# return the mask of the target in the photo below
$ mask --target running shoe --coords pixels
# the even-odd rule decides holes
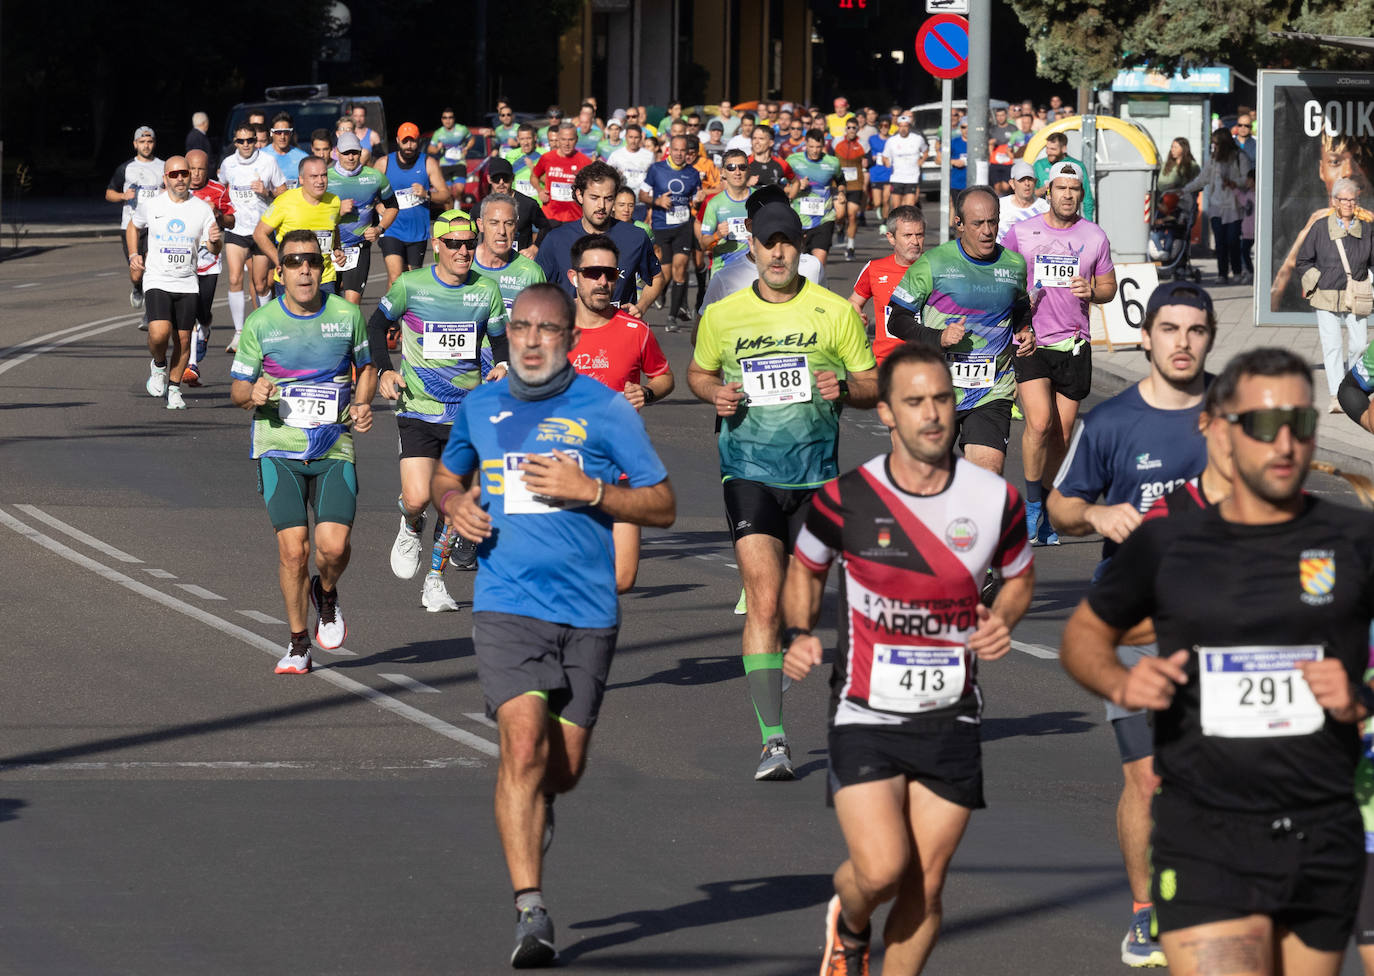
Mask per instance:
[[[747,615],[746,596],[746,592],[742,587],[740,595],[734,610],[734,615]]]
[[[423,514],[416,529],[410,529],[404,514],[400,518],[400,526],[391,551],[390,561],[392,572],[398,579],[412,579],[420,565],[422,546],[420,535],[424,527],[425,519]]]
[[[1122,943],[1121,960],[1128,966],[1139,968],[1155,968],[1167,966],[1167,961],[1153,930],[1153,915],[1152,908],[1146,907],[1135,913],[1127,933]]]
[[[185,410],[187,407],[180,387],[176,385],[171,385],[167,391],[167,397],[166,408],[169,410]]]
[[[472,571],[476,569],[477,563],[477,544],[460,536],[456,536],[449,557],[450,565],[454,568],[461,571]]]
[[[1040,546],[1060,546],[1060,537],[1052,526],[1046,512],[1041,520],[1037,534],[1033,538],[1033,544]]]
[[[676,324],[674,316],[670,315],[664,327],[666,332],[671,333],[677,333],[681,328]]]
[[[225,353],[236,353],[238,350],[240,336],[240,332],[235,332],[233,336],[230,339],[225,348]]]
[[[197,388],[202,386],[199,370],[197,364],[188,364],[183,375],[183,382],[190,387]]]
[[[338,594],[337,587],[333,592],[325,594],[319,576],[312,576],[310,586],[310,597],[318,615],[315,637],[317,643],[324,649],[332,650],[341,647],[347,635],[347,627],[342,613],[338,605]]]
[[[1011,410],[1012,419],[1018,421],[1024,421],[1024,416],[1017,402],[1013,402]]]
[[[425,579],[422,592],[422,604],[428,612],[437,612],[456,611],[460,608],[447,591],[442,575],[435,573],[428,573]]]
[[[150,375],[145,387],[149,395],[155,397],[162,397],[166,395],[168,387],[168,380],[169,366],[158,367],[150,359]]]
[[[208,330],[203,326],[198,326],[196,332],[196,358],[197,362],[203,361],[207,354],[208,348]]]
[[[838,925],[841,909],[839,895],[834,895],[828,904],[826,912],[825,949],[820,976],[869,976],[869,946],[866,942],[862,947],[849,947],[843,943],[838,934]]]
[[[295,640],[287,644],[285,655],[277,662],[274,670],[275,674],[295,674],[299,675],[308,674],[312,669],[311,646],[307,640],[298,644]]]
[[[761,758],[754,777],[758,781],[784,781],[794,779],[795,775],[790,756],[790,748],[785,737],[780,734],[769,737],[763,749]]]
[[[131,307],[135,309],[140,309],[144,307],[144,293],[141,285],[133,285],[129,297]]]
[[[558,956],[554,943],[554,927],[546,908],[541,905],[518,911],[515,932],[515,947],[509,960],[513,968],[542,968],[551,966]]]
[[[1043,502],[1027,501],[1025,502],[1026,518],[1026,529],[1029,540],[1035,545],[1043,516]],[[1044,516],[1044,521],[1048,523],[1048,518]]]
[[[846,246],[846,261],[853,261],[855,250],[852,242]]]

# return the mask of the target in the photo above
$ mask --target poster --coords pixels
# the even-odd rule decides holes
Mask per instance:
[[[1298,247],[1310,227],[1324,218],[1330,206],[1331,185],[1342,176],[1354,180],[1360,188],[1359,208],[1374,210],[1374,73],[1263,71],[1259,80],[1259,171],[1255,230],[1256,320],[1259,325],[1315,325],[1315,316],[1300,292],[1300,282],[1294,268]]]

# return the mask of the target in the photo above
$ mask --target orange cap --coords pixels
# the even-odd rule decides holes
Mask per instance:
[[[408,138],[418,139],[420,134],[417,125],[413,123],[408,122],[401,125],[397,131],[397,137],[398,141]]]

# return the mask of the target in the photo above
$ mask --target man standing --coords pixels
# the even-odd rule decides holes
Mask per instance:
[[[338,161],[328,172],[328,188],[349,210],[339,227],[340,243],[344,257],[338,268],[338,293],[355,305],[359,305],[370,273],[372,245],[385,233],[399,214],[396,196],[387,177],[376,169],[361,163],[362,146],[354,133],[342,133],[337,142]]]
[[[1034,161],[1034,174],[1036,178],[1037,196],[1048,196],[1048,185],[1052,171],[1057,171],[1057,163],[1066,162],[1074,164],[1080,174],[1085,172],[1083,162],[1067,154],[1067,136],[1062,132],[1051,132],[1046,138],[1046,157]],[[1091,189],[1084,179],[1082,213],[1089,221],[1093,220],[1095,212],[1095,204]]]
[[[1244,154],[1249,157],[1250,164],[1252,169],[1257,168],[1257,141],[1252,134],[1253,128],[1252,115],[1248,113],[1242,113],[1237,117],[1235,142]]]
[[[236,352],[244,324],[248,303],[243,290],[246,282],[251,294],[267,300],[267,263],[254,242],[255,229],[272,202],[285,188],[285,178],[276,162],[257,148],[254,126],[242,122],[234,132],[235,152],[220,163],[218,178],[229,190],[236,213],[236,233],[226,233],[224,252],[228,275],[227,300],[234,331],[225,352]],[[261,269],[253,262],[254,256],[261,259]]]
[[[284,295],[249,316],[232,369],[231,402],[254,413],[250,453],[259,470],[259,487],[278,538],[278,574],[291,634],[285,655],[276,663],[277,674],[307,674],[312,667],[311,642],[307,631],[309,603],[317,609],[315,639],[323,649],[339,649],[348,635],[336,588],[351,556],[351,528],[356,510],[357,483],[351,430],[365,434],[372,426],[371,400],[376,388],[376,373],[371,364],[365,323],[357,306],[319,290],[325,260],[314,232],[294,229],[279,242]],[[314,545],[318,575],[309,576],[310,537],[307,498],[315,511]]]
[[[418,126],[408,122],[399,126],[397,134],[397,150],[378,161],[377,170],[386,175],[394,191],[399,213],[380,240],[387,271],[389,288],[403,272],[423,267],[426,247],[430,239],[429,216],[431,204],[442,207],[449,203],[451,196],[442,176],[437,159],[420,151]],[[366,141],[360,136],[363,148],[367,148]]]
[[[146,388],[150,396],[165,397],[168,410],[186,409],[180,386],[189,359],[199,293],[196,273],[200,248],[218,255],[222,242],[220,228],[210,204],[190,194],[191,173],[184,156],[173,156],[163,166],[167,190],[137,207],[125,232],[130,256],[130,271],[144,284],[148,314],[147,346],[152,358]],[[136,252],[139,229],[147,231],[148,260]]]
[[[686,276],[694,245],[693,225],[691,215],[702,187],[701,173],[688,162],[688,137],[678,136],[671,139],[668,158],[649,167],[639,200],[650,207],[650,222],[654,232],[654,243],[662,260],[670,261],[672,288],[668,311],[669,323],[692,320],[686,304],[687,287]]]
[[[213,316],[213,304],[222,263],[222,247],[212,250],[202,245],[198,250],[196,269],[198,290],[195,334],[190,345],[189,360],[182,377],[187,386],[200,387],[200,363],[208,350],[208,338]],[[192,194],[210,205],[221,232],[231,229],[236,225],[235,212],[226,187],[218,181],[209,179],[209,159],[203,151],[191,150],[186,157],[190,178],[189,188]]]
[[[116,169],[105,192],[106,202],[122,204],[121,219],[121,231],[126,232],[135,211],[140,204],[158,195],[163,189],[164,162],[155,156],[156,141],[154,132],[149,126],[141,126],[135,131],[133,142],[136,155]],[[134,255],[146,255],[146,233],[139,233],[131,250],[127,233],[120,233],[126,266]],[[134,281],[130,292],[130,305],[135,308],[142,308],[144,303],[143,289],[140,281]]]
[[[902,338],[892,335],[888,328],[887,315],[892,294],[909,268],[924,251],[925,223],[920,211],[910,207],[900,207],[889,213],[887,239],[893,250],[891,255],[868,262],[859,274],[849,301],[862,316],[866,305],[872,299],[874,311],[874,335],[872,346],[876,361],[880,364],[906,341]]]
[[[419,569],[431,478],[464,400],[483,381],[482,346],[489,341],[495,362],[507,362],[506,309],[497,283],[472,271],[472,262],[478,244],[477,223],[464,211],[450,210],[434,222],[432,244],[438,258],[433,266],[403,273],[389,289],[368,323],[369,345],[373,347],[381,396],[395,402],[400,453],[400,525],[390,553],[391,570],[398,579],[411,579]],[[451,527],[441,517],[436,521],[429,569],[422,588],[421,603],[429,613],[458,610],[444,583],[443,572],[456,539]],[[386,335],[398,325],[401,333],[401,367],[394,367],[387,348]],[[493,370],[499,378],[505,369]]]
[[[552,226],[575,221],[582,216],[582,211],[574,196],[574,186],[578,171],[591,164],[592,160],[577,149],[578,128],[571,123],[565,123],[556,130],[554,150],[543,155],[533,167],[531,176],[534,189]]]
[[[567,357],[578,339],[572,301],[562,290],[547,283],[531,285],[516,299],[509,328],[512,370],[506,380],[477,388],[460,411],[431,485],[431,497],[445,519],[478,547],[479,564],[474,593],[473,640],[487,712],[498,724],[501,747],[495,802],[496,819],[514,892],[517,918],[511,965],[520,968],[550,965],[557,956],[553,926],[542,893],[543,838],[549,837],[553,797],[572,790],[582,775],[616,643],[619,618],[612,553],[612,521],[667,527],[675,520],[673,489],[635,410],[623,395],[575,372]]]
[[[1051,524],[1061,534],[1079,536],[1098,533],[1104,536],[1103,560],[1094,576],[1099,578],[1118,548],[1141,524],[1142,516],[1156,500],[1203,471],[1207,463],[1206,442],[1195,435],[1205,389],[1205,361],[1216,335],[1216,319],[1209,295],[1191,283],[1171,282],[1160,285],[1149,298],[1140,339],[1150,361],[1150,374],[1138,384],[1093,409],[1077,427],[1046,504]],[[1107,709],[1122,761],[1124,783],[1116,814],[1118,838],[1133,899],[1132,921],[1122,946],[1123,961],[1135,966],[1164,965],[1164,956],[1151,932],[1149,858],[1150,802],[1158,783],[1154,770],[1150,721],[1145,709],[1108,701]],[[1119,646],[1116,653],[1127,669],[1143,658],[1158,656],[1158,643]]]
[[[214,155],[213,144],[208,134],[209,128],[209,116],[204,112],[198,111],[193,114],[191,122],[191,128],[186,137],[185,144],[185,149],[187,153],[198,150],[204,153],[208,159]]]
[[[1003,244],[1010,229],[1020,222],[1047,212],[1050,208],[1049,203],[1036,192],[1037,180],[1033,166],[1023,160],[1019,160],[1011,166],[1010,183],[1013,192],[1000,199],[998,243]]]
[[[746,615],[743,639],[743,664],[764,747],[754,779],[793,779],[790,749],[782,722],[782,665],[780,596],[789,553],[813,492],[838,474],[839,415],[844,404],[860,408],[872,407],[877,397],[876,367],[858,313],[840,297],[802,278],[798,272],[803,233],[798,216],[784,201],[762,205],[752,219],[751,250],[759,276],[755,287],[743,288],[704,308],[688,373],[689,387],[698,398],[713,405],[722,423],[718,439],[726,514],[745,591]]]
[[[1024,257],[1030,274],[1036,347],[1032,354],[1014,359],[1018,396],[1023,412],[1022,454],[1026,491],[1027,532],[1034,543],[1055,544],[1059,541],[1047,519],[1041,520],[1041,509],[1048,490],[1041,482],[1047,474],[1052,482],[1065,453],[1081,401],[1090,393],[1092,380],[1089,305],[1109,303],[1116,295],[1117,284],[1107,236],[1097,225],[1078,214],[1083,195],[1082,174],[1074,164],[1062,161],[1051,171],[1048,185],[1050,211],[1015,225],[1006,235],[1004,246]]]
[[[850,855],[834,875],[835,894],[827,910],[824,974],[832,976],[867,973],[872,914],[884,901],[895,899],[886,927],[885,972],[920,973],[940,933],[942,889],[947,869],[973,810],[984,806],[979,728],[984,700],[977,681],[977,663],[998,660],[1011,650],[1011,631],[1030,605],[1034,580],[1031,551],[1021,526],[1021,500],[1011,485],[953,454],[955,397],[948,367],[937,349],[909,345],[893,353],[879,369],[878,417],[891,431],[891,451],[824,485],[813,497],[784,585],[784,673],[799,681],[822,662],[822,644],[811,632],[819,615],[824,584],[832,563],[842,559],[838,652],[833,683],[840,699],[829,725],[829,762],[835,809]],[[981,605],[978,582],[994,566],[1008,579],[991,608]]]

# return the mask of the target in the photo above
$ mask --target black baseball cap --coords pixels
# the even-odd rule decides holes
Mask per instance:
[[[495,157],[488,163],[487,170],[488,180],[493,179],[498,176],[504,176],[509,179],[513,179],[513,168],[511,163],[506,159],[499,157]]]
[[[754,239],[765,245],[777,234],[782,234],[799,248],[803,242],[803,230],[800,219],[789,204],[775,202],[767,203],[758,210],[752,219],[751,233]]]
[[[1205,312],[1210,317],[1214,316],[1214,309],[1210,295],[1200,285],[1185,281],[1170,281],[1158,285],[1147,302],[1146,315],[1147,320],[1158,308],[1169,305],[1181,305],[1196,308]]]

